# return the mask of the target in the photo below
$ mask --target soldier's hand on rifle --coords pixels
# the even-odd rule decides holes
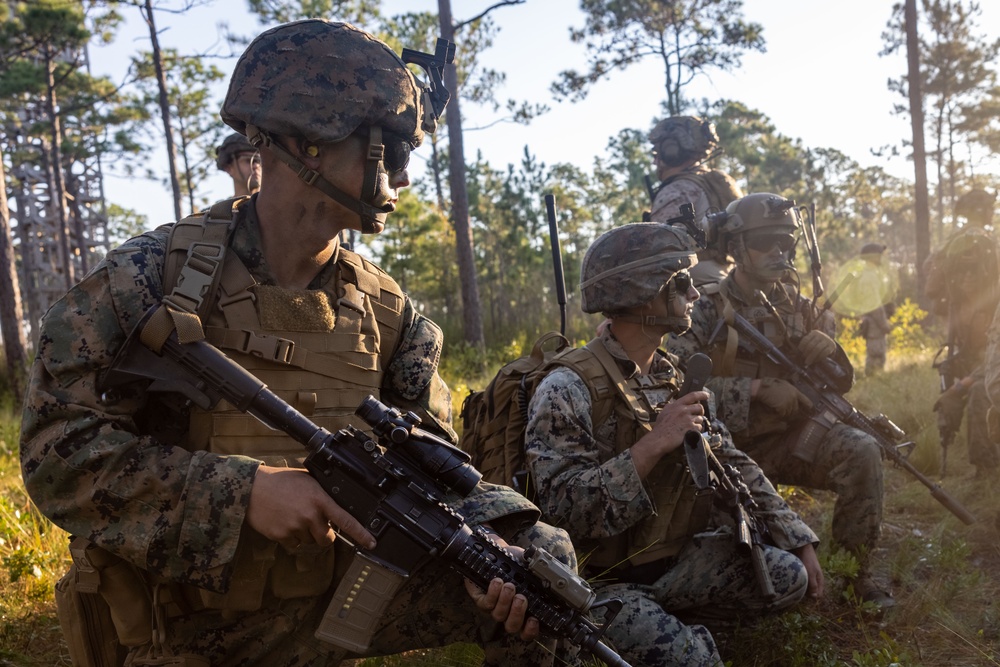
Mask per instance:
[[[463,580],[466,590],[479,609],[489,614],[493,620],[503,624],[505,631],[509,634],[518,634],[523,640],[530,641],[538,637],[540,633],[540,624],[536,618],[527,616],[527,600],[524,595],[517,594],[515,585],[509,582],[505,583],[497,577],[490,582],[488,589],[484,591],[468,579]],[[509,545],[498,535],[494,534],[493,539],[520,558],[523,548]]]
[[[956,382],[950,387],[940,394],[933,407],[934,411],[948,415],[959,415],[958,421],[961,421],[961,415],[963,412],[966,400],[967,390],[964,379]]]
[[[663,456],[683,445],[685,434],[689,431],[701,431],[705,419],[703,402],[710,398],[707,391],[692,391],[662,406],[651,431],[640,438],[630,449],[633,463],[640,478],[644,479]]]
[[[316,545],[324,546],[332,544],[336,537],[334,527],[359,545],[368,548],[375,547],[375,539],[362,525],[330,497],[306,470],[260,465],[254,480],[245,519],[252,528],[268,539],[278,542],[288,550],[293,551],[304,545]]]
[[[786,419],[794,417],[804,410],[810,409],[812,405],[808,398],[797,389],[794,385],[787,381],[779,378],[754,379],[751,383],[751,399],[769,408],[781,418]]]
[[[826,334],[818,330],[812,330],[802,337],[798,345],[798,350],[804,366],[808,366],[835,353],[837,348],[835,341]]]

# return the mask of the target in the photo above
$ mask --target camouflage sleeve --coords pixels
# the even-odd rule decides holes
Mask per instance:
[[[146,399],[143,392],[119,401],[102,400],[99,378],[125,340],[127,330],[161,297],[160,274],[162,247],[144,242],[132,242],[109,254],[107,259],[49,310],[43,322],[24,407],[20,451],[24,486],[41,511],[68,532],[88,539],[156,575],[218,591],[227,586],[225,567],[234,555],[257,462],[243,457],[225,457],[202,452],[192,453],[142,434],[135,420]],[[115,286],[128,285],[128,292],[115,295]]]
[[[407,297],[404,307],[403,330],[400,344],[388,368],[383,384],[383,402],[404,411],[413,411],[421,418],[423,427],[454,444],[459,440],[451,425],[452,407],[450,390],[438,372],[443,345],[443,335],[439,327],[429,319],[419,314]],[[467,498],[449,497],[449,504],[471,524],[489,523],[503,535],[507,535],[526,525],[530,525],[538,519],[539,511],[530,501],[508,487],[484,483],[480,483]]]
[[[715,395],[719,418],[734,432],[740,433],[749,427],[751,377],[722,377],[713,375],[706,385]],[[696,303],[692,315],[692,324],[689,330],[680,335],[671,333],[667,340],[667,349],[678,356],[683,364],[691,355],[700,352],[711,356],[713,349],[709,344],[720,320],[713,302],[709,297],[702,297]],[[725,340],[725,331],[718,335]]]
[[[770,530],[773,545],[786,551],[790,551],[808,544],[818,545],[819,539],[815,532],[793,511],[779,494],[758,465],[745,453],[735,447],[729,434],[722,426],[722,446],[713,451],[721,463],[731,465],[740,471],[757,505],[756,514]],[[718,428],[717,422],[714,426]]]
[[[435,323],[417,312],[407,297],[404,306],[403,327],[398,348],[390,363],[383,380],[384,402],[405,411],[414,411],[429,429],[454,444],[459,439],[452,427],[452,410],[450,390],[438,372],[443,346],[443,333]]]
[[[669,219],[680,215],[680,206],[687,203],[693,203],[696,219],[700,219],[708,209],[709,203],[707,196],[703,189],[694,182],[687,179],[680,179],[660,188],[655,197],[652,205],[650,219],[655,222],[664,222]]]
[[[632,460],[629,449],[601,463],[593,431],[590,394],[583,380],[569,368],[558,368],[545,377],[538,387],[530,403],[526,436],[526,457],[537,488],[539,503],[547,519],[568,531],[574,538],[602,538],[618,534],[653,513],[653,507]]]

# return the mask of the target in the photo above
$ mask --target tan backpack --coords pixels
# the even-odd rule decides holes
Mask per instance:
[[[553,331],[542,335],[535,343],[530,354],[504,365],[482,391],[471,391],[463,402],[461,412],[463,431],[458,445],[472,456],[472,463],[483,475],[483,481],[512,487],[530,499],[535,498],[525,458],[525,435],[530,400],[542,379],[554,368],[561,366],[570,368],[584,381],[591,395],[593,424],[601,423],[609,418],[618,400],[623,400],[636,411],[640,409],[631,383],[625,380],[613,359],[596,340],[581,348],[573,348],[563,335]],[[555,350],[545,351],[554,341]]]

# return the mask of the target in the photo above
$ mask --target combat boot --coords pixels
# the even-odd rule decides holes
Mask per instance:
[[[855,595],[859,601],[874,603],[882,610],[886,610],[895,606],[896,602],[891,593],[878,584],[870,574],[861,573],[853,584]]]

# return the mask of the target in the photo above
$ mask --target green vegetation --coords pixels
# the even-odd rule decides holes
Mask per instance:
[[[961,443],[949,457],[949,475],[943,485],[979,518],[976,524],[965,527],[932,498],[926,487],[887,464],[886,511],[882,545],[876,557],[877,575],[891,584],[899,606],[884,615],[854,597],[850,583],[858,563],[849,555],[819,549],[828,585],[824,600],[802,604],[791,612],[717,634],[727,664],[733,667],[940,667],[1000,665],[1000,620],[995,602],[1000,596],[1000,553],[997,547],[1000,522],[1000,486],[992,480],[974,480]],[[21,485],[16,449],[17,415],[8,407],[0,415],[0,655],[0,666],[69,665],[55,616],[52,588],[67,566],[66,535],[36,513]],[[933,351],[927,346],[928,334],[917,324],[924,314],[909,302],[899,308],[887,372],[861,380],[849,396],[867,414],[886,413],[916,442],[909,461],[934,480],[940,460],[932,406],[937,394],[937,374],[929,367]],[[442,366],[458,406],[470,386],[481,388],[500,364],[523,353],[529,342],[526,337],[482,354],[471,349],[450,349]],[[476,646],[458,645],[443,649],[356,661],[355,667],[479,666],[482,654]],[[828,544],[833,494],[783,487],[783,493]],[[864,351],[851,320],[841,322],[842,342],[860,366]]]

